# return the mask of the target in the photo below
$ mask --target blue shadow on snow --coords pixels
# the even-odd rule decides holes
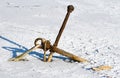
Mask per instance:
[[[4,49],[12,52],[12,58],[17,56],[17,51],[19,53],[23,53],[29,49],[27,48],[26,47],[15,42],[2,36],[0,36],[0,39],[2,39],[12,44],[16,45],[16,47],[11,47],[5,46],[1,47]],[[44,53],[43,55],[43,53],[35,52],[37,51],[33,51],[28,54],[31,55],[41,60],[43,60]],[[58,56],[53,56],[53,58],[57,58],[61,59],[65,61],[65,60],[69,58],[66,57]],[[48,55],[47,54],[47,56],[48,56]]]

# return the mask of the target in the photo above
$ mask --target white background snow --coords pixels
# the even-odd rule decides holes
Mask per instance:
[[[120,78],[120,0],[0,0],[0,78]],[[66,8],[69,4],[73,5],[76,9],[72,12],[65,29],[60,40],[58,47],[65,50],[75,54],[86,59],[90,61],[89,63],[79,63],[71,61],[65,57],[58,54],[54,54],[53,61],[51,62],[46,62],[48,63],[42,61],[43,54],[43,50],[38,50],[31,52],[29,56],[25,57],[30,61],[13,62],[9,62],[8,59],[16,56],[24,52],[30,48],[34,45],[33,43],[36,38],[40,37],[45,38],[51,41],[52,45],[53,44],[66,13]],[[114,67],[110,70],[99,71],[99,72],[91,70],[92,67],[100,66],[101,65],[108,65]]]

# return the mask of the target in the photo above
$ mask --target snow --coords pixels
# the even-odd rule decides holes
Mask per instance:
[[[71,0],[35,0],[0,0],[0,54],[1,52],[0,59],[0,78],[56,78],[120,78],[120,35],[119,37],[120,31],[120,0],[75,0],[77,1]],[[43,55],[43,51],[41,50],[37,50],[32,52],[26,57],[29,61],[12,62],[8,61],[8,59],[16,56],[24,52],[30,48],[35,45],[33,43],[35,39],[39,37],[47,39],[53,44],[63,20],[66,13],[66,7],[70,4],[74,5],[75,9],[71,14],[66,27],[63,33],[59,43],[58,47],[79,56],[89,60],[89,63],[79,63],[72,61],[61,55],[55,53],[52,62],[47,62],[47,63],[42,61]],[[99,66],[101,65],[107,65],[112,66],[112,70],[94,71],[90,69],[93,67]]]

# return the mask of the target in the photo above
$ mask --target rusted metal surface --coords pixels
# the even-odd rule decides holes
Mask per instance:
[[[74,8],[72,5],[69,5],[67,8],[67,13],[64,20],[62,25],[57,36],[55,41],[53,45],[51,45],[50,41],[43,38],[37,38],[34,43],[36,45],[34,46],[29,50],[18,56],[14,58],[11,58],[10,61],[19,61],[23,59],[27,54],[36,49],[43,49],[44,53],[44,56],[43,61],[45,62],[47,62],[45,61],[50,62],[54,53],[55,52],[62,55],[67,57],[73,60],[80,62],[87,62],[87,60],[83,58],[81,58],[69,52],[67,52],[61,49],[57,48],[57,46],[63,31],[66,25],[66,24],[71,12],[75,9]],[[50,53],[48,57],[48,59],[46,59],[46,51],[48,51],[49,49]]]
[[[62,25],[57,36],[54,44],[53,45],[53,46],[57,46],[60,38],[65,27],[69,17],[71,12],[75,9],[74,8],[72,5],[69,5],[67,8],[67,13],[64,20]]]
[[[76,61],[81,62],[87,62],[87,60],[83,58],[77,56],[69,52],[63,50],[56,47],[52,46],[52,50],[59,54],[60,54],[69,58]]]
[[[72,5],[69,5],[67,8],[67,13],[64,20],[62,25],[57,36],[55,41],[53,45],[55,47],[57,47],[59,41],[65,27],[71,12],[75,9],[74,8]],[[49,56],[47,61],[50,62],[52,58],[54,52],[51,48]]]

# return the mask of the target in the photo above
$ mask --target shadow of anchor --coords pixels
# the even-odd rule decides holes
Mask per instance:
[[[0,39],[2,39],[12,44],[16,45],[16,47],[3,46],[2,48],[11,52],[12,52],[12,58],[16,57],[17,55],[17,53],[23,53],[27,51],[28,50],[30,50],[24,46],[17,43],[5,37],[1,36],[0,35]],[[45,54],[41,53],[35,51],[33,51],[28,54],[30,55],[41,60],[43,60],[44,55]],[[68,60],[68,58],[60,56],[53,56],[54,58],[58,58],[63,60],[64,62],[67,58]],[[48,56],[48,55],[47,54],[47,56]]]

